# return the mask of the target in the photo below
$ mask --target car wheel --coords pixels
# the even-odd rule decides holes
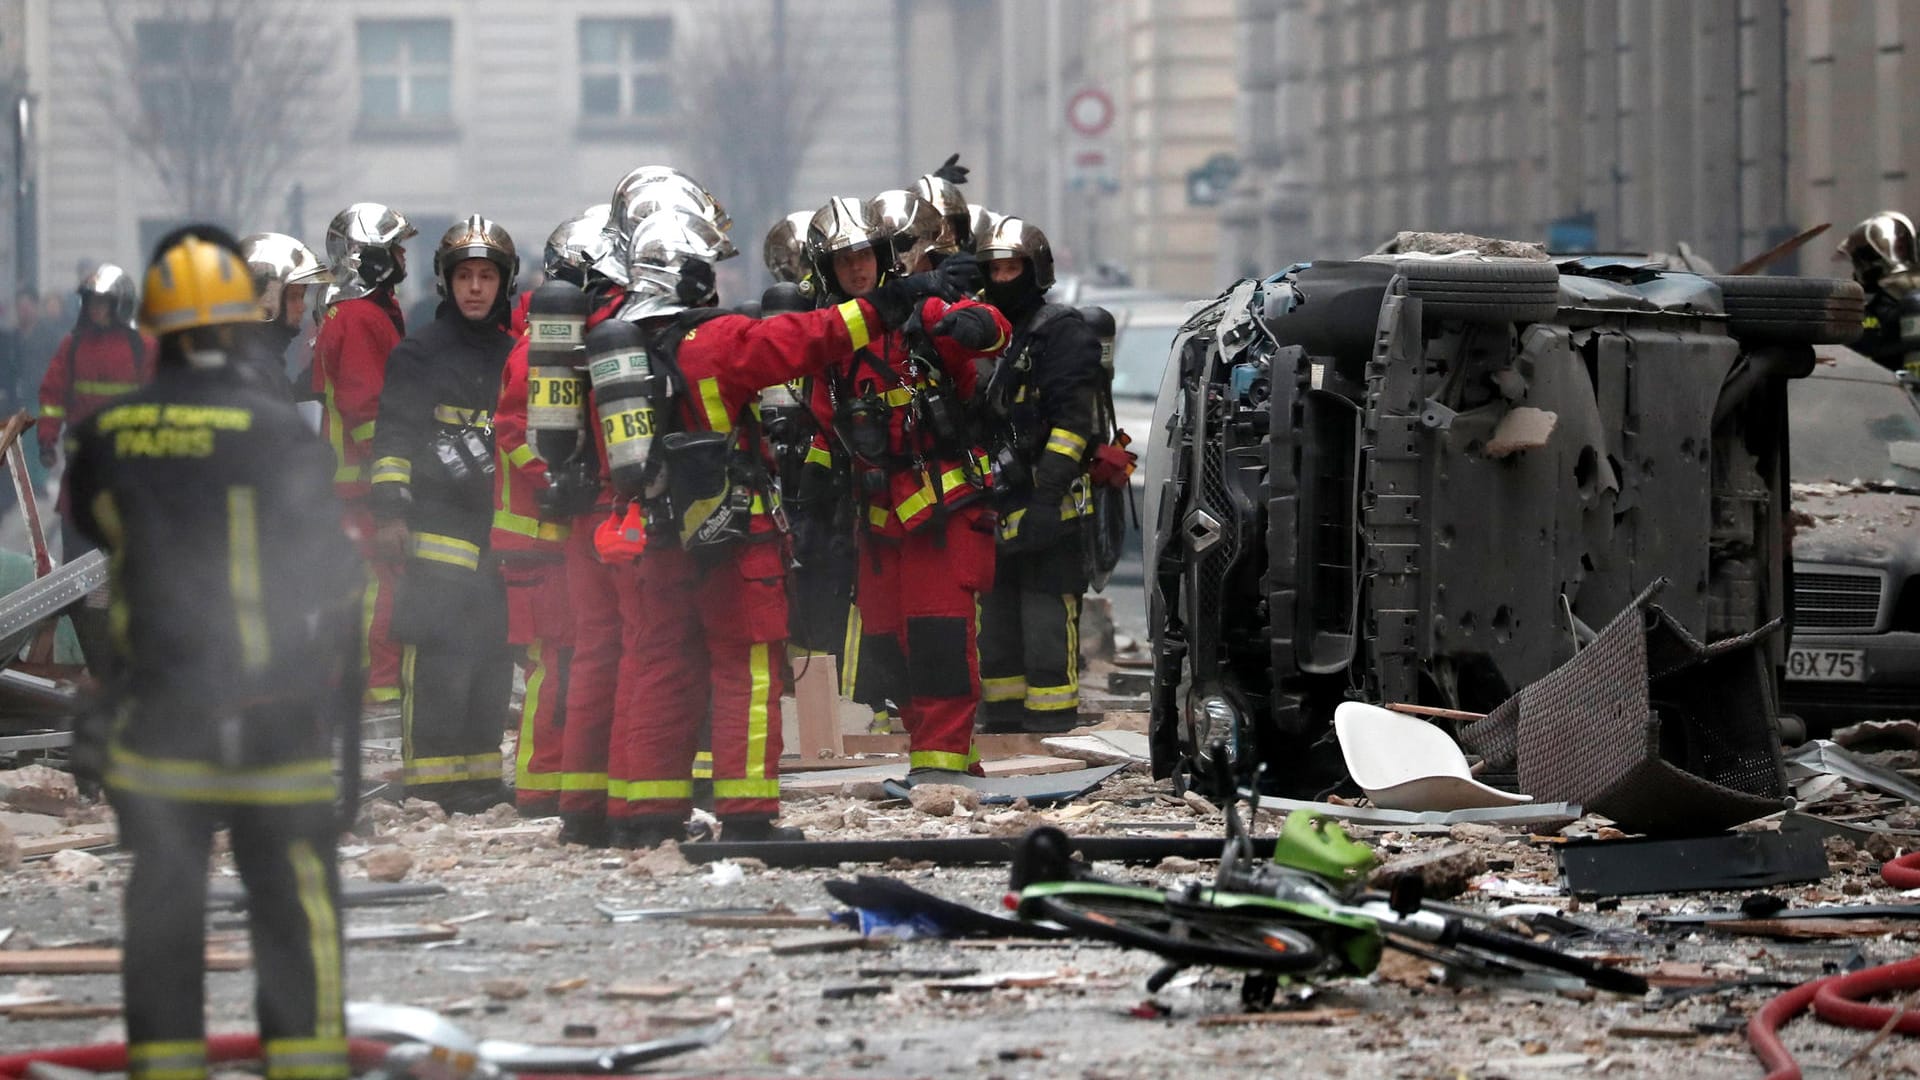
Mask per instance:
[[[1483,261],[1402,259],[1395,263],[1395,269],[1406,281],[1407,295],[1421,299],[1423,319],[1447,319],[1475,323],[1513,324],[1549,321],[1559,310],[1559,272],[1552,263],[1526,260]]]
[[[1856,282],[1826,278],[1779,276],[1715,276],[1706,278],[1720,288],[1732,335],[1743,340],[1788,342],[1811,344],[1849,344],[1860,336],[1865,306],[1864,292]]]

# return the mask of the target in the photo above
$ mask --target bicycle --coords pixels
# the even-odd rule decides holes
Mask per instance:
[[[1247,971],[1241,998],[1252,1009],[1270,1006],[1281,980],[1367,975],[1377,967],[1384,948],[1392,948],[1494,983],[1554,982],[1569,975],[1589,987],[1637,997],[1649,989],[1644,977],[1575,956],[1502,928],[1495,919],[1466,908],[1425,901],[1416,878],[1401,879],[1390,894],[1365,890],[1366,873],[1376,864],[1373,850],[1349,838],[1337,823],[1309,811],[1295,810],[1285,819],[1270,862],[1254,858],[1250,832],[1239,816],[1237,789],[1222,749],[1214,755],[1220,790],[1233,793],[1224,807],[1226,835],[1219,869],[1212,883],[1192,883],[1172,891],[1102,879],[1073,860],[1071,842],[1060,830],[1045,826],[1029,833],[1014,856],[1011,904],[1022,918],[1056,924],[1085,936],[1155,953],[1168,962],[1146,982],[1153,993],[1188,966],[1217,966]]]

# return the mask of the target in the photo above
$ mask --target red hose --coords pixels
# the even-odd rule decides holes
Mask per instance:
[[[1779,1037],[1779,1029],[1809,1007],[1818,991],[1837,977],[1828,977],[1801,984],[1770,1000],[1748,1023],[1747,1038],[1754,1052],[1768,1072],[1763,1080],[1803,1080],[1800,1068]]]
[[[1887,884],[1902,890],[1920,888],[1920,852],[1912,852],[1898,857],[1883,864],[1880,875]]]
[[[1920,1034],[1920,1013],[1903,1011],[1895,1022],[1896,1009],[1867,1004],[1860,1000],[1870,996],[1920,988],[1920,956],[1905,961],[1868,969],[1824,981],[1815,995],[1813,1003],[1814,1011],[1821,1019],[1846,1027],[1878,1030],[1893,1021],[1893,1030],[1905,1034]]]

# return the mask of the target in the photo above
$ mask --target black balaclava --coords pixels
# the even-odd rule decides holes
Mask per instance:
[[[1045,296],[1037,287],[1031,258],[1023,258],[1021,273],[1014,279],[1002,282],[989,279],[985,287],[985,298],[1012,322],[1018,323],[1040,307]]]

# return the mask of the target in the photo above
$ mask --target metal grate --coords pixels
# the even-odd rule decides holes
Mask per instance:
[[[1871,631],[1877,630],[1882,603],[1883,579],[1877,572],[1815,571],[1795,570],[1794,582],[1795,627],[1797,631],[1822,632]]]

